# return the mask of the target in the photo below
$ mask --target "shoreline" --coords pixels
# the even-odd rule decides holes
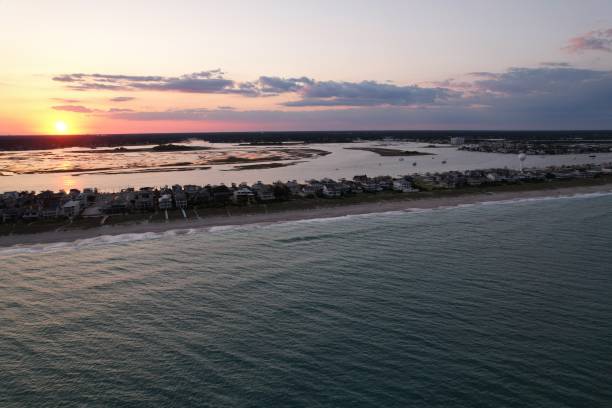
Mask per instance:
[[[8,235],[0,236],[0,247],[3,248],[76,241],[100,236],[148,233],[161,233],[171,230],[199,229],[223,226],[237,226],[253,224],[268,224],[301,220],[328,218],[335,218],[345,216],[422,209],[432,209],[487,202],[499,202],[522,199],[569,196],[593,193],[612,193],[612,183],[594,185],[563,187],[551,189],[540,189],[516,191],[498,191],[471,193],[453,196],[445,196],[418,198],[407,196],[406,198],[340,205],[330,202],[330,206],[325,206],[307,209],[292,209],[281,211],[272,211],[268,213],[242,214],[227,216],[215,215],[198,219],[174,220],[167,222],[142,222],[100,226],[83,229],[79,229]]]

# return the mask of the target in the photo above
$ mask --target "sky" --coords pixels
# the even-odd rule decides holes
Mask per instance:
[[[612,129],[612,1],[514,0],[431,0],[239,1],[176,0],[172,1],[0,0],[0,134],[45,134],[302,130],[436,129]]]

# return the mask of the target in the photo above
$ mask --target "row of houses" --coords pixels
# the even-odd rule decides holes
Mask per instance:
[[[82,191],[76,189],[72,189],[68,192],[62,191],[58,192],[44,191],[37,194],[33,192],[6,192],[0,195],[0,221],[5,222],[18,219],[26,221],[30,221],[42,219],[53,219],[62,217],[75,218],[80,215],[83,210],[94,203],[97,199],[99,195],[97,189],[93,188],[87,188]]]
[[[450,189],[501,184],[513,184],[529,182],[540,182],[544,181],[578,179],[594,178],[607,174],[612,174],[612,162],[603,165],[587,164],[581,165],[553,166],[541,169],[537,168],[531,168],[520,171],[506,168],[498,169],[455,171],[439,173],[427,173],[414,176],[414,182],[422,189]]]
[[[260,181],[250,185],[246,183],[226,185],[225,184],[200,186],[192,185],[165,187],[158,189],[146,187],[138,190],[130,189],[123,190],[117,194],[113,194],[104,207],[103,212],[108,213],[120,213],[132,211],[183,209],[189,206],[201,207],[226,205],[231,204],[238,205],[312,197],[335,198],[365,192],[373,193],[388,190],[403,192],[412,192],[419,191],[413,188],[411,177],[392,178],[388,176],[371,178],[366,176],[357,176],[352,180],[334,180],[327,178],[319,180],[309,180],[303,183],[299,183],[295,180],[284,182],[279,181],[271,184],[265,184]]]
[[[46,219],[86,217],[97,217],[106,215],[164,210],[252,204],[315,197],[332,199],[359,194],[373,194],[385,191],[394,191],[402,193],[413,193],[421,190],[454,189],[475,186],[571,179],[590,178],[612,173],[612,163],[604,165],[591,164],[553,167],[542,169],[527,169],[520,171],[505,168],[499,169],[452,171],[437,173],[413,174],[399,177],[358,175],[350,179],[335,180],[328,178],[318,180],[313,179],[300,183],[295,180],[267,184],[260,181],[250,185],[246,183],[226,185],[177,185],[159,188],[145,187],[138,189],[128,188],[116,193],[101,193],[95,188],[87,188],[82,191],[75,189],[56,192],[44,191],[37,194],[33,192],[6,192],[0,195],[0,222],[6,222],[19,220],[28,221]]]
[[[225,184],[200,186],[194,185],[177,185],[159,188],[145,187],[138,189],[130,188],[124,189],[117,193],[100,193],[96,188],[87,188],[82,191],[75,189],[56,192],[44,191],[37,194],[33,192],[5,192],[0,197],[0,221],[5,222],[18,220],[31,221],[45,219],[86,217],[162,210],[183,209],[190,207],[210,207],[232,205],[243,205],[312,197],[334,198],[366,192],[374,193],[386,190],[393,190],[401,192],[412,192],[417,191],[412,185],[412,177],[393,178],[388,176],[372,178],[365,176],[357,176],[352,180],[334,180],[327,178],[299,183],[295,180],[267,184],[260,181],[250,185],[246,183],[226,185]]]
[[[499,140],[484,140],[467,144],[460,144],[459,150],[493,153],[512,154],[524,153],[530,155],[548,155],[571,154],[582,154],[605,153],[612,152],[612,143],[576,143],[554,142],[521,141]]]

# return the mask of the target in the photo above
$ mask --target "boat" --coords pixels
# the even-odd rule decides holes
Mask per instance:
[[[444,161],[443,159],[442,164],[446,164],[447,163],[445,159]]]
[[[417,162],[413,162],[412,166],[413,164],[413,166],[417,166]]]
[[[598,157],[594,154],[588,156],[591,158],[595,158]]]

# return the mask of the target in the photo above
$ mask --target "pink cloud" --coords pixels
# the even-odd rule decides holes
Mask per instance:
[[[605,30],[597,30],[589,32],[583,35],[572,38],[568,41],[568,44],[563,49],[571,53],[580,53],[589,50],[608,52],[612,52],[612,29]]]
[[[79,105],[60,105],[51,107],[55,110],[61,111],[65,111],[79,113],[90,113],[94,112],[94,111],[86,107]]]

